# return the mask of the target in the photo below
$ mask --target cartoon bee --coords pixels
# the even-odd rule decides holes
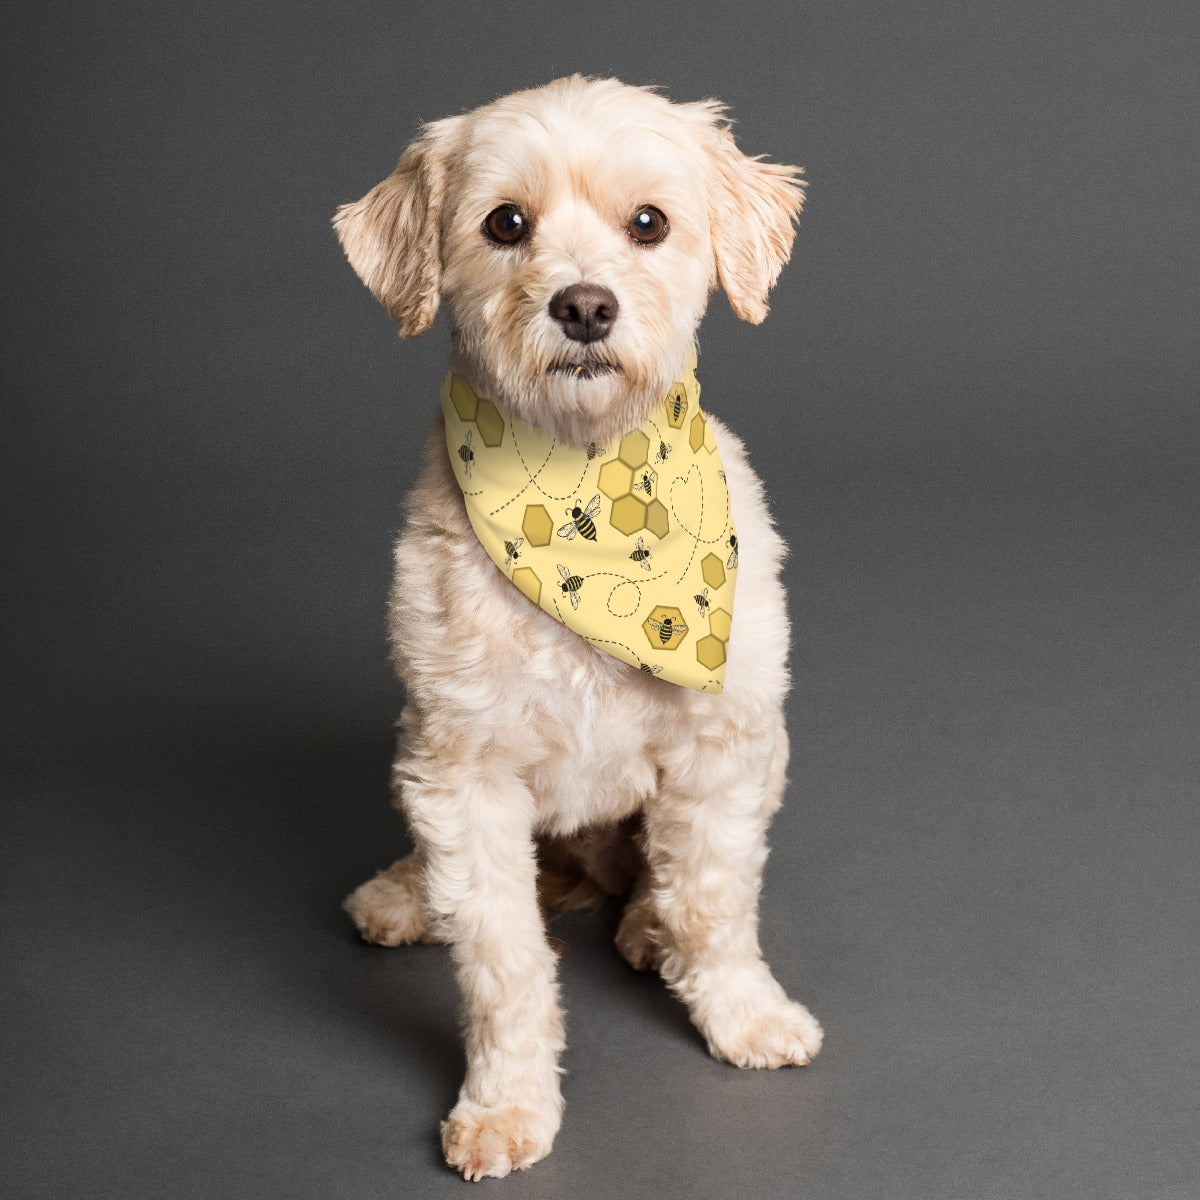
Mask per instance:
[[[662,669],[660,665],[652,665],[642,662],[639,668],[642,673],[652,677],[661,673]]]
[[[475,458],[472,446],[473,435],[471,430],[467,430],[465,438],[465,443],[459,447],[457,452],[464,465],[464,471],[467,478],[470,479],[472,468]]]
[[[606,452],[606,447],[602,445],[598,445],[594,440],[588,444],[586,452],[587,461],[590,462],[595,458]]]
[[[594,519],[600,512],[600,496],[597,492],[585,510],[581,508],[578,502],[570,509],[565,510],[572,520],[557,530],[557,535],[571,541],[578,533],[588,540],[597,541],[597,533]]]
[[[687,401],[681,389],[675,392],[674,396],[665,401],[668,413],[673,424],[677,426],[683,414],[687,408]]]
[[[728,557],[726,564],[727,568],[731,569],[736,569],[738,562],[738,542],[736,533],[732,533],[729,538],[727,543],[731,548],[731,552]]]
[[[710,602],[708,598],[709,589],[706,585],[701,593],[694,595],[693,599],[696,603],[701,618],[706,617],[710,607]]]
[[[657,472],[653,471],[644,471],[641,476],[640,480],[634,483],[633,488],[636,491],[644,491],[648,496],[652,494],[652,488],[654,483],[657,478]]]
[[[664,463],[670,454],[672,449],[665,441],[660,441],[659,449],[655,459],[655,463]]]
[[[650,550],[646,548],[643,538],[638,537],[635,550],[629,554],[629,558],[634,561],[639,563],[645,571],[649,572],[652,569],[649,561],[652,555]]]
[[[674,618],[668,616],[661,623],[649,617],[646,622],[658,631],[661,643],[665,645],[670,642],[673,636],[677,633],[685,637],[689,628],[681,621],[676,623]]]
[[[578,610],[580,601],[578,593],[582,586],[584,581],[582,577],[576,575],[572,575],[564,565],[557,563],[557,568],[562,579],[561,590],[570,600],[573,609]]]
[[[516,560],[520,557],[519,550],[524,542],[524,538],[517,538],[511,541],[506,540],[504,544],[507,554],[505,565],[506,569]]]

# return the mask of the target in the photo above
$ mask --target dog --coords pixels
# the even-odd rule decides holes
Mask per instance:
[[[713,695],[669,682],[601,651],[529,600],[486,553],[470,524],[440,418],[435,422],[396,548],[389,618],[393,656],[407,692],[392,783],[417,849],[348,896],[345,906],[365,940],[384,945],[428,941],[449,942],[464,1003],[467,1070],[457,1101],[440,1129],[446,1161],[468,1179],[503,1176],[548,1156],[563,1115],[559,1063],[565,1031],[544,912],[612,895],[628,896],[616,946],[635,968],[657,970],[682,1001],[713,1055],[743,1068],[808,1064],[820,1048],[823,1030],[804,1006],[788,998],[761,957],[756,919],[769,822],[785,791],[788,616],[779,570],[785,550],[741,441],[710,416],[737,527],[738,602],[729,632],[723,693]],[[673,103],[656,90],[574,75],[423,126],[390,175],[332,219],[348,262],[409,339],[427,331],[443,303],[449,314],[452,371],[515,418],[572,448],[611,445],[643,422],[681,374],[710,295],[719,285],[739,318],[759,324],[768,312],[767,297],[791,251],[804,188],[801,170],[742,154],[720,102]]]

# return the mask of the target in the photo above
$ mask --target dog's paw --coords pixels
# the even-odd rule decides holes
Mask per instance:
[[[704,1031],[712,1054],[742,1068],[774,1069],[786,1066],[803,1066],[808,1064],[820,1050],[823,1038],[822,1028],[809,1011],[799,1003],[785,999],[757,1009],[751,1008],[709,1023]]]
[[[555,1129],[542,1117],[529,1109],[515,1108],[484,1109],[474,1105],[460,1104],[441,1125],[442,1144],[447,1163],[461,1173],[467,1181],[476,1181],[489,1177],[503,1177],[515,1170],[524,1170],[551,1153]]]
[[[423,903],[423,887],[420,864],[413,855],[396,863],[359,887],[344,900],[343,908],[350,916],[365,941],[384,946],[395,946],[408,943],[434,941],[428,930]]]
[[[652,906],[647,904],[634,904],[627,909],[618,927],[614,940],[619,953],[636,971],[657,971],[662,964],[663,954],[657,936],[658,922]]]

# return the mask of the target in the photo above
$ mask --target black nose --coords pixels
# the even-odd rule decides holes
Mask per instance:
[[[607,337],[618,314],[619,307],[616,297],[608,288],[592,283],[576,283],[560,290],[551,298],[548,308],[551,315],[562,327],[567,337],[584,343],[600,341]]]

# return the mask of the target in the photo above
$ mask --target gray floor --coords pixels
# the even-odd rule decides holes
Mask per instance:
[[[504,1186],[511,1196],[1192,1198],[1200,1178],[1196,778],[1200,778],[1193,509],[1150,494],[1122,503],[1069,495],[925,497],[861,480],[861,489],[805,499],[794,514],[795,764],[764,891],[763,940],[779,975],[827,1024],[827,1047],[809,1070],[744,1074],[709,1060],[681,1009],[656,979],[634,975],[610,948],[615,912],[559,920],[569,1031],[566,1120],[552,1159]],[[120,742],[82,735],[90,750],[19,791],[6,875],[5,1006],[8,1196],[348,1197],[443,1195],[462,1187],[440,1164],[434,1134],[461,1072],[452,974],[443,948],[383,950],[360,945],[337,907],[341,895],[401,845],[400,820],[385,808],[391,690],[381,663],[364,663],[316,697],[284,679],[215,710],[170,709]]]

